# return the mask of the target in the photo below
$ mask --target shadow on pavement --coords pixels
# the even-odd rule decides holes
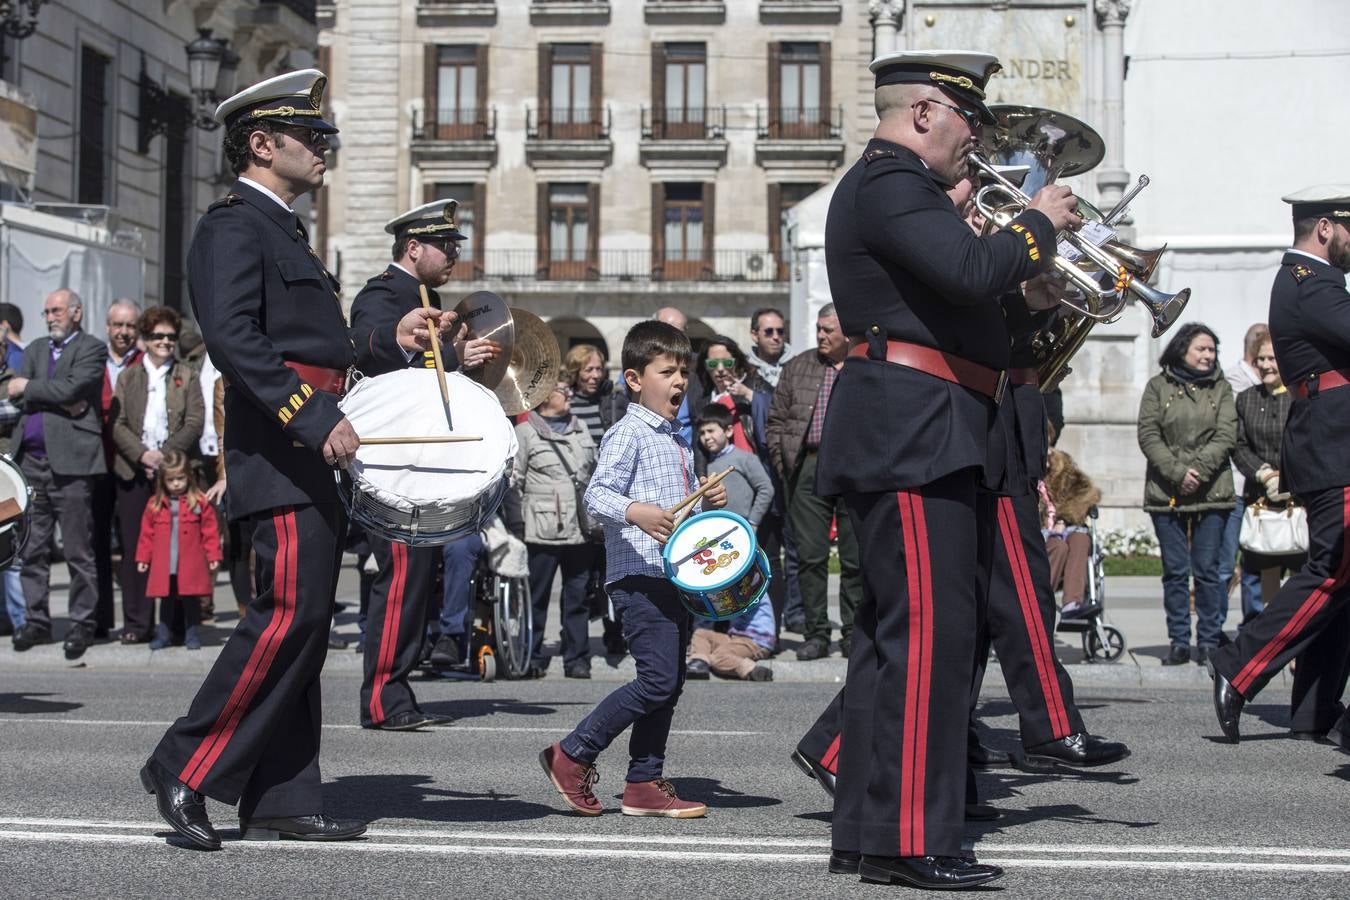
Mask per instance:
[[[780,805],[783,801],[777,798],[747,794],[735,790],[725,786],[719,780],[699,777],[671,779],[679,796],[683,799],[703,802],[710,808],[722,808],[726,809],[762,807]]]
[[[562,808],[519,800],[514,795],[495,792],[473,793],[432,787],[436,780],[430,775],[411,774],[407,775],[390,774],[341,777],[323,785],[324,809],[335,815],[361,818],[372,822],[381,819],[409,819],[437,822],[509,822],[535,820],[552,815],[571,815]]]
[[[559,707],[570,706],[589,706],[594,704],[580,701],[524,701],[507,698],[489,698],[487,699],[476,699],[433,701],[420,704],[425,711],[433,714],[450,716],[457,721],[504,715],[535,716],[546,716],[557,712]]]
[[[55,695],[44,693],[0,693],[0,714],[43,714],[67,712],[82,708],[84,704],[76,702],[44,700],[39,698]]]

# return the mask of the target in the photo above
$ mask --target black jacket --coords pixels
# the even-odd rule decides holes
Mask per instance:
[[[1336,369],[1350,369],[1350,293],[1346,291],[1345,274],[1333,266],[1292,251],[1284,256],[1272,288],[1269,326],[1282,377],[1292,390],[1310,375]],[[1281,485],[1284,490],[1298,493],[1350,485],[1350,396],[1350,385],[1299,398],[1297,390],[1290,410],[1281,451]]]
[[[876,351],[883,352],[886,337],[933,347],[997,370],[1009,366],[1009,340],[998,298],[1051,265],[1056,237],[1047,217],[1031,210],[1014,219],[1012,228],[978,238],[961,219],[939,181],[913,152],[897,145],[874,138],[860,160],[843,176],[832,199],[826,225],[826,253],[832,297],[845,335],[875,334]],[[892,490],[926,484],[959,469],[988,465],[988,436],[996,406],[989,397],[928,374],[875,359],[849,359],[842,368],[831,397],[817,471],[817,493],[824,495]],[[986,473],[986,480],[998,484],[1002,473]]]
[[[408,312],[422,306],[418,279],[392,262],[384,271],[369,280],[354,300],[351,311],[351,335],[356,349],[357,367],[365,376],[373,376],[409,367],[434,367],[434,357],[430,350],[415,353],[410,360],[396,341],[396,325]],[[448,343],[442,348],[446,370],[457,368],[457,359],[452,345]],[[439,294],[429,290],[429,300],[434,308],[441,309]]]
[[[295,214],[240,180],[225,198],[212,205],[197,225],[188,254],[189,289],[193,307],[211,358],[226,380],[224,437],[230,515],[236,519],[286,505],[338,502],[333,470],[321,457],[323,441],[342,418],[335,395],[316,390],[283,363],[289,361],[341,371],[349,370],[356,359],[338,294],[339,285],[308,245],[307,237]]]

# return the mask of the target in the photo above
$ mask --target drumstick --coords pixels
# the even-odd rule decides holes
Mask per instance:
[[[359,439],[360,445],[383,445],[470,442],[484,440],[481,435],[457,434],[453,435],[415,436],[389,437],[372,437]]]
[[[435,369],[449,427],[453,432],[453,426],[448,389],[445,379],[445,372],[438,331],[438,324],[435,328],[429,318],[427,322]],[[425,284],[419,284],[420,296],[424,310],[432,310],[432,305]]]
[[[705,483],[674,506],[666,511],[673,516],[690,506],[709,490],[721,482],[726,476],[735,471],[735,466],[729,466],[728,468],[708,478]]]

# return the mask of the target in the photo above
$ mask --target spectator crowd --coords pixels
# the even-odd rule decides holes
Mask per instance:
[[[43,302],[44,334],[24,344],[21,310],[0,303],[0,446],[31,488],[26,544],[4,573],[0,629],[20,652],[55,640],[49,601],[53,555],[59,552],[69,570],[69,627],[62,637],[66,658],[77,659],[94,641],[200,648],[200,624],[213,622],[216,572],[224,568],[239,613],[252,597],[248,533],[224,510],[223,385],[200,340],[175,310],[118,299],[107,309],[105,337],[84,332],[82,300],[70,290],[57,290]],[[848,346],[832,306],[826,305],[815,319],[815,346],[795,354],[786,342],[787,319],[777,308],[758,309],[749,320],[745,343],[721,334],[697,343],[675,429],[694,449],[698,475],[725,473],[729,509],[747,519],[771,564],[769,600],[729,623],[699,622],[691,642],[687,676],[769,680],[784,630],[798,634],[797,660],[849,654],[853,615],[863,593],[857,541],[842,504],[813,490],[824,415]],[[1199,322],[1175,328],[1139,403],[1138,440],[1147,462],[1143,508],[1152,519],[1161,553],[1163,604],[1171,647],[1163,663],[1201,662],[1223,641],[1230,583],[1239,582],[1243,622],[1256,614],[1300,556],[1238,548],[1249,508],[1282,510],[1294,501],[1279,492],[1279,444],[1290,404],[1265,325],[1251,326],[1241,356],[1225,374],[1215,333]],[[583,343],[567,348],[553,391],[534,409],[517,418],[518,459],[502,519],[526,546],[535,631],[533,674],[543,676],[551,659],[542,654],[554,584],[560,581],[559,653],[565,677],[591,677],[590,621],[604,618],[604,651],[622,656],[624,638],[604,593],[604,538],[581,502],[605,435],[628,411],[628,392],[599,347]],[[1059,420],[1050,426],[1047,477],[1041,486],[1044,535],[1065,617],[1092,615],[1093,600],[1085,595],[1089,548],[1087,518],[1102,495],[1072,459],[1054,446]],[[470,651],[472,577],[485,548],[476,534],[443,548],[438,594],[427,624],[426,657],[442,668],[462,664]],[[363,611],[375,567],[364,535],[353,533],[348,547],[358,556]],[[830,621],[827,588],[833,550],[841,579],[837,623]],[[684,331],[688,320],[668,306],[653,316]],[[120,627],[113,588],[120,591]]]

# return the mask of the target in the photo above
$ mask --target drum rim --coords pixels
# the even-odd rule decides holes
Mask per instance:
[[[722,590],[739,580],[755,564],[760,547],[754,529],[744,517],[733,511],[724,509],[708,510],[691,517],[676,528],[667,541],[662,553],[663,564],[668,578],[679,590],[697,594],[707,593]],[[677,537],[696,522],[703,521],[712,517],[727,518],[740,525],[750,537],[752,549],[743,565],[736,570],[734,575],[719,583],[698,587],[689,585],[678,578],[667,554],[675,546]]]
[[[15,488],[14,498],[19,504],[22,511],[26,512],[31,501],[31,488],[22,472],[19,463],[5,455],[0,455],[0,472]]]

